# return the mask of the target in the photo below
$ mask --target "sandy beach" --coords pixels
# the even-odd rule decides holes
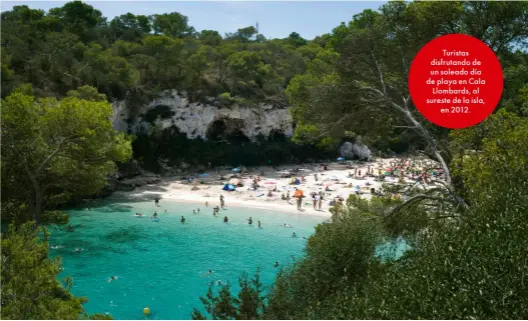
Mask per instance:
[[[299,165],[266,166],[247,168],[242,168],[240,172],[233,171],[233,168],[223,168],[209,171],[201,174],[191,172],[174,177],[164,177],[160,183],[142,186],[130,192],[116,192],[123,196],[133,198],[149,198],[153,199],[157,196],[161,198],[160,204],[165,200],[195,203],[204,209],[206,201],[211,209],[220,205],[220,195],[224,196],[226,209],[231,206],[240,207],[265,209],[307,215],[331,216],[329,210],[331,201],[338,197],[345,199],[350,195],[359,192],[362,198],[369,199],[371,196],[370,189],[380,190],[383,184],[395,184],[399,181],[398,177],[387,176],[383,182],[376,180],[375,176],[395,166],[409,161],[409,158],[379,158],[369,162],[339,162],[325,163],[327,170],[320,163]],[[285,200],[281,198],[288,193],[293,197],[296,188],[302,190],[305,196],[302,203],[302,210],[298,211],[295,199]],[[314,209],[310,193],[324,191],[324,199],[320,210]],[[413,158],[413,162],[418,163],[418,168],[435,167],[434,163],[423,158]],[[234,191],[223,191],[224,186],[230,182],[241,185]],[[260,177],[257,190],[252,188],[255,177]],[[403,179],[408,184],[416,181],[407,176]],[[298,179],[301,184],[291,184],[292,179]],[[367,176],[368,171],[374,175]],[[272,196],[267,194],[272,190]]]

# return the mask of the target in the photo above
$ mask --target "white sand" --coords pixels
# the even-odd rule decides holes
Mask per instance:
[[[201,208],[207,201],[210,208],[220,205],[219,196],[224,194],[226,207],[234,206],[241,207],[267,209],[284,212],[297,213],[330,217],[329,202],[339,196],[345,199],[356,191],[358,184],[362,189],[362,197],[367,199],[371,197],[370,188],[380,189],[383,183],[376,181],[374,177],[365,177],[368,167],[378,176],[378,168],[385,168],[390,167],[392,163],[403,160],[396,158],[387,159],[377,159],[369,163],[355,164],[346,162],[332,163],[328,164],[328,170],[324,171],[320,164],[312,164],[279,166],[278,171],[269,166],[256,168],[247,168],[248,172],[243,174],[233,172],[229,169],[220,170],[218,174],[212,170],[208,172],[209,176],[205,178],[198,178],[198,181],[206,184],[197,184],[198,190],[191,190],[195,184],[182,181],[182,176],[166,178],[159,184],[142,186],[131,192],[119,192],[128,197],[149,197],[153,199],[156,194],[163,199],[200,204]],[[303,211],[297,211],[295,199],[292,198],[289,202],[281,199],[281,195],[289,190],[292,197],[295,187],[303,190],[305,197],[302,205]],[[321,211],[315,210],[312,205],[311,192],[318,192],[325,189],[325,185],[329,185],[331,192],[326,192]],[[289,185],[290,178],[280,178],[281,173],[296,168],[301,170],[291,177],[299,177],[304,176],[306,181],[299,185]],[[233,174],[238,174],[240,180],[244,185],[231,192],[221,190],[223,186],[230,181]],[[260,176],[261,180],[257,192],[251,189],[254,176]],[[355,168],[361,171],[364,179],[356,179],[348,177],[349,172],[354,174]],[[278,188],[271,198],[267,196],[267,192],[275,186]],[[384,183],[398,182],[396,178],[388,177]],[[417,162],[423,163],[427,162],[422,159]],[[220,180],[220,175],[224,176],[225,180]],[[315,180],[315,174],[318,174],[318,181]],[[265,184],[268,182],[274,182],[277,184]],[[344,187],[351,183],[353,187]],[[198,176],[189,173],[187,176]],[[406,178],[407,183],[412,181]],[[264,175],[259,174],[264,171]]]

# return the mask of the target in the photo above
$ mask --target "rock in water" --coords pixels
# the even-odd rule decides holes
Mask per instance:
[[[372,157],[370,149],[364,144],[360,142],[354,144],[350,142],[345,142],[340,146],[339,151],[341,156],[350,159],[356,159],[370,161]]]

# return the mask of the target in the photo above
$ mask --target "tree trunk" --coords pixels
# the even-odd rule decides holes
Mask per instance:
[[[33,220],[35,221],[35,225],[38,226],[40,225],[40,218],[42,210],[42,194],[39,188],[36,190],[35,199],[35,204],[34,206],[32,216],[33,214]]]

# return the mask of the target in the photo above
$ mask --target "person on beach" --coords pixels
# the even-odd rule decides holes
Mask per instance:
[[[155,200],[155,205],[159,205],[159,197],[156,197]]]
[[[314,176],[316,183],[318,181],[318,177],[317,172]]]
[[[320,194],[315,194],[314,199],[314,208],[315,210],[319,210],[320,212],[321,208],[321,203],[322,203]]]
[[[262,228],[261,223],[262,222],[258,221],[258,228]]]
[[[252,225],[253,219],[252,221],[252,217],[249,217],[248,222],[249,225]]]
[[[224,223],[228,223],[228,218],[226,215],[223,220]]]
[[[220,205],[223,210],[224,208],[225,203],[224,199],[224,196],[221,194],[219,198],[220,198]]]
[[[272,197],[273,195],[271,190],[269,191],[268,192],[267,197]]]
[[[297,208],[300,212],[302,209],[302,200],[304,196],[302,190],[295,188],[294,198],[296,198],[297,204]]]
[[[313,209],[316,210],[317,203],[316,196],[317,196],[316,193],[311,193],[312,201],[313,205]]]
[[[205,205],[206,209],[207,208],[209,204],[206,200]]]
[[[185,220],[186,220],[184,216],[181,216],[180,222],[183,224],[184,222],[185,224]]]

